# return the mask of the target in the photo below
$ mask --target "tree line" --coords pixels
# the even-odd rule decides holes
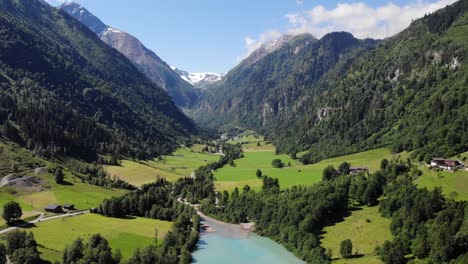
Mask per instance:
[[[169,221],[174,221],[173,229],[165,236],[162,244],[155,244],[141,250],[137,250],[134,254],[128,261],[128,263],[140,263],[144,264],[159,263],[190,263],[191,259],[191,252],[194,251],[199,236],[199,219],[194,210],[189,206],[177,201],[177,196],[173,192],[175,185],[159,177],[154,183],[145,185],[138,189],[119,197],[104,200],[98,208],[92,209],[92,213],[97,213],[109,217],[117,217],[121,218],[129,216],[137,216]]]

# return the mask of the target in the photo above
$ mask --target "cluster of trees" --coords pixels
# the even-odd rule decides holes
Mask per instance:
[[[380,210],[383,216],[392,218],[391,229],[394,238],[391,242],[387,241],[377,250],[384,262],[390,264],[396,264],[409,262],[407,256],[411,254],[412,258],[425,260],[431,263],[453,263],[465,263],[468,259],[468,233],[462,227],[468,211],[468,205],[467,201],[459,202],[444,197],[440,188],[429,191],[425,189],[418,189],[412,182],[411,176],[406,173],[399,177],[385,188],[385,199],[380,202]]]
[[[97,263],[100,264],[119,264],[122,259],[121,251],[117,250],[113,253],[106,238],[103,237],[99,234],[95,234],[88,239],[90,240],[86,243],[80,238],[76,239],[72,244],[64,249],[62,259],[62,263],[65,264]]]
[[[346,162],[343,162],[339,167],[338,169],[335,169],[333,165],[327,166],[323,171],[322,176],[322,180],[324,181],[328,180],[332,180],[340,176],[350,175],[350,163]]]
[[[195,248],[198,240],[199,218],[192,207],[177,201],[174,192],[175,186],[164,179],[158,179],[154,183],[145,185],[140,188],[120,197],[104,200],[98,208],[92,210],[93,213],[98,213],[110,217],[115,217],[138,216],[170,221],[174,222],[172,230],[166,235],[162,244],[154,244],[142,250],[137,250],[133,256],[128,260],[128,263],[139,263],[143,264],[160,263],[190,263],[191,259],[191,253]]]
[[[192,259],[191,254],[196,248],[199,237],[199,224],[200,220],[198,215],[192,213],[184,212],[175,219],[172,230],[166,235],[161,245],[151,245],[141,250],[137,250],[132,257],[128,260],[127,264],[151,264],[156,263],[179,264],[190,264]]]
[[[90,184],[102,187],[109,188],[113,188],[130,190],[134,190],[137,188],[129,183],[115,177],[110,177],[101,164],[95,163],[89,164],[75,160],[67,161],[67,165],[72,171],[73,176],[79,178],[82,182],[86,182]]]
[[[153,183],[145,185],[140,188],[120,197],[116,197],[109,199],[105,199],[98,208],[93,209],[93,212],[101,214],[110,217],[122,218],[129,215],[147,217],[156,219],[172,221],[182,212],[187,210],[187,206],[176,201],[176,197],[172,191],[175,186],[161,177]]]
[[[342,257],[346,259],[346,258],[350,258],[352,255],[352,251],[353,247],[352,242],[350,239],[346,239],[340,243],[340,253]]]
[[[7,263],[6,260],[7,256],[11,263],[15,263],[34,264],[41,263],[40,255],[37,249],[37,243],[32,232],[28,233],[25,231],[19,231],[15,230],[15,231],[10,232],[5,235],[6,247],[2,244],[0,244],[0,263]]]
[[[223,147],[224,156],[221,156],[220,160],[216,162],[203,166],[202,166],[195,171],[195,178],[184,178],[180,179],[175,183],[174,194],[179,196],[182,199],[192,203],[197,203],[204,199],[208,198],[211,201],[215,202],[216,194],[214,188],[214,178],[213,171],[214,171],[232,162],[236,159],[243,157],[241,145],[224,144]]]
[[[281,159],[276,159],[272,160],[272,167],[275,168],[283,168],[285,165],[282,161]]]
[[[2,213],[2,217],[6,222],[7,224],[11,224],[15,222],[16,221],[20,220],[23,213],[22,214],[22,209],[19,204],[13,201],[11,201],[4,204]]]

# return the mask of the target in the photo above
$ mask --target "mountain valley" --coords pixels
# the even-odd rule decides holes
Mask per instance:
[[[184,71],[166,62],[133,35],[107,25],[90,11],[132,6],[126,3],[79,2],[31,0],[0,0],[0,248],[0,263],[126,264],[303,263],[331,264],[348,263],[439,263],[460,264],[468,262],[468,0],[460,0],[414,20],[401,32],[383,39],[361,38],[344,31],[328,32],[319,38],[310,33],[291,34],[291,30],[272,38],[244,39],[257,48],[226,73]],[[355,12],[356,5],[339,4]],[[169,30],[180,25],[165,25]],[[307,3],[295,3],[297,8]]]

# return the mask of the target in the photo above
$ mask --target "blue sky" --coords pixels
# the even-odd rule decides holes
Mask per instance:
[[[359,37],[384,38],[400,31],[414,19],[454,2],[454,0],[364,0],[360,1],[340,0],[308,0],[179,0],[76,0],[107,24],[136,36],[149,48],[158,54],[163,60],[176,67],[193,72],[226,72],[262,43],[276,38],[285,33],[296,34],[307,32],[319,37],[331,31],[348,31]],[[63,0],[46,0],[58,2]]]

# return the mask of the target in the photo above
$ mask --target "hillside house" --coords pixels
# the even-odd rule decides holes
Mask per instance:
[[[431,167],[436,168],[440,168],[438,169],[453,171],[459,168],[463,168],[464,166],[464,164],[459,161],[455,160],[446,159],[442,158],[433,158],[430,163]]]
[[[76,210],[74,205],[72,204],[65,204],[64,203],[63,208],[69,211],[72,210]]]
[[[368,172],[368,168],[366,167],[350,167],[349,170],[350,170],[350,174],[358,174],[362,172],[364,173]]]
[[[51,204],[53,205],[49,205],[44,208],[46,212],[55,213],[62,213],[63,211],[61,206],[59,205]]]

